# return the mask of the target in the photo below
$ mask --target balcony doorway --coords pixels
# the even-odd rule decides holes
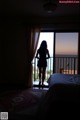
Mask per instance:
[[[49,86],[48,85],[48,82],[47,81],[50,76],[53,72],[53,55],[54,51],[53,53],[54,39],[54,32],[40,32],[40,35],[38,45],[36,52],[37,52],[38,48],[39,48],[42,41],[45,40],[47,43],[47,47],[49,51],[50,57],[47,61],[46,75],[44,83],[45,87]],[[33,80],[33,84],[34,86],[38,86],[39,84],[39,73],[37,65],[38,59],[34,57],[33,62],[33,74],[32,78]],[[35,54],[36,56],[36,53]]]

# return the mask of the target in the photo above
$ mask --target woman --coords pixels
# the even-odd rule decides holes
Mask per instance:
[[[47,59],[50,58],[49,50],[47,48],[47,43],[44,39],[41,43],[41,44],[38,50],[37,51],[36,58],[40,59],[38,61],[37,67],[38,65],[39,71],[39,86],[41,83],[41,81],[43,86],[44,84],[45,75],[47,64]],[[42,81],[41,80],[42,78]]]

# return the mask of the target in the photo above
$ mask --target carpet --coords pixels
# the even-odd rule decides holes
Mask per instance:
[[[45,95],[47,91],[48,90],[36,89],[29,89],[25,90],[15,90],[7,91],[1,94],[0,97],[0,111],[15,112],[19,112],[25,110],[23,109],[27,109],[33,106],[34,106],[40,102],[41,98],[43,98]]]

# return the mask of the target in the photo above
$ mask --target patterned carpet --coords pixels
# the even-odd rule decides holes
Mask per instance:
[[[36,89],[29,89],[25,90],[14,90],[3,92],[0,96],[0,111],[16,112],[21,112],[19,111],[23,112],[22,111],[35,107],[38,103],[39,105],[40,100],[44,97],[47,91],[48,90]]]

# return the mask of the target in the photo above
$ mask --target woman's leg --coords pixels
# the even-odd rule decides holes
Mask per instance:
[[[46,68],[44,66],[42,76],[42,86],[44,84],[45,76]]]
[[[39,69],[39,86],[41,83],[41,66]]]

